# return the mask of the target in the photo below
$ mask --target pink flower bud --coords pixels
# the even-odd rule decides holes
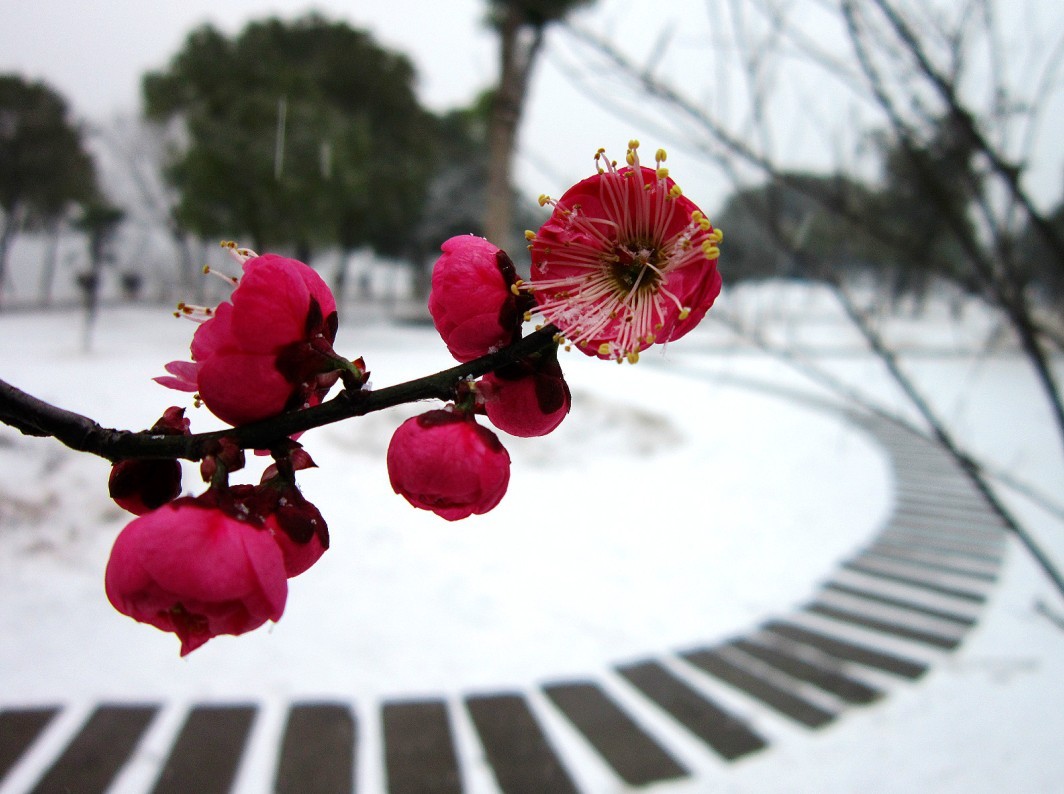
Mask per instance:
[[[186,655],[212,638],[221,634],[239,635],[282,617],[287,594],[287,580],[281,551],[269,532],[238,520],[206,502],[181,498],[131,521],[121,532],[113,546],[105,576],[106,593],[114,608],[136,620],[176,634],[181,639],[181,655]]]
[[[556,356],[521,361],[484,376],[479,385],[485,396],[484,409],[490,421],[499,429],[512,435],[523,437],[534,437],[548,434],[560,424],[570,410],[571,396]]]
[[[516,282],[516,272],[508,256],[496,246],[482,238],[469,235],[451,237],[441,247],[443,253],[434,266],[428,307],[436,328],[453,356],[459,361],[466,362],[513,343],[519,334],[521,318],[511,286]]]
[[[159,507],[181,495],[182,468],[176,459],[130,459],[117,462],[112,467],[109,478],[109,494],[118,505],[129,512],[139,515]],[[189,435],[191,423],[184,416],[184,409],[172,407],[166,410],[163,415],[151,428],[151,433],[162,434]]]
[[[108,483],[110,497],[121,507],[137,516],[157,508],[178,497],[181,493],[182,471],[179,462],[173,459],[132,459],[117,462],[112,466]]]
[[[434,410],[406,420],[394,433],[387,454],[387,466],[392,488],[416,507],[431,511],[444,518],[452,521],[487,512],[499,503],[508,488],[510,462],[509,455],[493,432],[477,423],[473,416],[445,410]]]

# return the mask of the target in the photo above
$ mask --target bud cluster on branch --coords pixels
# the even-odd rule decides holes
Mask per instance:
[[[400,423],[387,450],[386,465],[392,489],[414,506],[453,521],[492,510],[507,493],[511,460],[498,435],[481,418],[505,434],[531,438],[551,433],[568,415],[572,399],[556,354],[562,345],[602,359],[634,363],[645,348],[681,338],[701,320],[722,288],[716,265],[722,236],[670,178],[660,149],[653,168],[640,165],[637,142],[631,141],[623,167],[596,153],[597,173],[568,189],[560,199],[540,198],[554,212],[538,232],[527,232],[531,257],[530,278],[521,280],[509,256],[487,240],[469,235],[446,240],[434,268],[428,307],[436,328],[458,366],[399,385],[370,390],[366,362],[341,356],[333,348],[339,323],[335,297],[313,269],[295,260],[223,244],[242,267],[230,298],[215,308],[179,304],[178,314],[199,322],[190,346],[191,360],[169,362],[157,383],[195,395],[193,399],[231,427],[217,432],[193,434],[183,408],[170,406],[151,429],[141,432],[107,429],[88,418],[47,404],[0,380],[0,420],[30,435],[46,436],[113,461],[109,490],[116,503],[138,516],[117,536],[105,576],[107,596],[118,611],[180,637],[182,655],[220,634],[241,634],[281,617],[287,596],[287,580],[308,570],[330,546],[324,517],[298,490],[296,473],[316,465],[296,439],[305,430],[405,403],[433,399],[446,403]],[[256,484],[231,483],[231,475],[244,467],[244,449],[267,451],[273,460]],[[182,497],[180,458],[199,462],[206,491]],[[538,316],[540,325],[525,336],[524,326]]]

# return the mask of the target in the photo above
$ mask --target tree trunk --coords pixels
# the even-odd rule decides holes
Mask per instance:
[[[493,104],[488,135],[489,155],[489,168],[484,219],[484,235],[503,249],[511,245],[513,209],[512,164],[519,124],[523,109],[532,67],[543,40],[543,26],[528,26],[519,8],[510,5],[499,25],[500,52],[500,78]],[[522,34],[531,32],[531,39],[526,39]]]
[[[42,306],[50,306],[52,299],[60,238],[61,226],[59,222],[49,223],[46,232],[49,237],[41,267],[40,290],[39,300]]]
[[[23,213],[20,205],[16,204],[10,211],[6,212],[0,230],[0,307],[2,307],[6,288],[8,256],[11,244],[21,225],[23,217]]]

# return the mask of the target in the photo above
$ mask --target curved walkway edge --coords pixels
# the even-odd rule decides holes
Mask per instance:
[[[849,412],[844,417],[884,448],[893,466],[895,509],[875,537],[837,568],[801,609],[768,621],[735,638],[619,664],[597,675],[543,683],[537,690],[469,694],[457,700],[445,697],[387,701],[370,709],[380,725],[361,725],[352,702],[300,702],[287,704],[271,748],[268,774],[275,792],[352,792],[361,764],[381,764],[379,778],[392,794],[466,791],[472,767],[505,792],[578,792],[574,753],[595,756],[618,791],[692,776],[668,738],[681,731],[725,765],[764,751],[772,744],[759,725],[779,719],[801,730],[819,730],[853,709],[874,707],[895,686],[919,679],[938,659],[957,648],[975,624],[996,580],[1005,552],[1006,532],[982,497],[948,455],[931,442],[882,418]],[[100,704],[71,725],[58,706],[0,710],[0,785],[14,778],[29,780],[34,792],[106,790],[136,760],[152,792],[224,792],[233,787],[262,709],[255,704],[193,704],[175,721],[161,754],[138,750],[164,708],[158,704]]]

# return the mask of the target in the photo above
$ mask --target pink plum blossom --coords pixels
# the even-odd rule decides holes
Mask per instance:
[[[332,350],[337,328],[336,304],[330,290],[317,273],[301,262],[272,254],[256,255],[239,249],[238,256],[243,262],[243,274],[230,299],[212,310],[180,305],[181,313],[204,320],[194,335],[191,346],[192,362],[172,362],[165,367],[170,375],[155,379],[164,386],[196,393],[212,413],[230,424],[239,425],[263,419],[290,410],[318,403],[338,378],[337,370],[345,365]]]
[[[404,497],[415,507],[431,511],[448,520],[452,521],[487,512],[496,506],[505,494],[509,480],[510,458],[495,434],[479,424],[471,414],[443,409],[430,411],[407,420],[394,432],[387,454],[387,468],[393,490]]]
[[[181,641],[181,655],[186,655],[217,635],[239,635],[282,617],[287,595],[287,579],[282,551],[269,532],[235,518],[205,499],[181,498],[136,518],[122,530],[113,546],[105,576],[106,594],[116,610],[139,621],[176,634]]]
[[[478,384],[478,390],[483,396],[485,413],[494,426],[512,435],[523,437],[534,437],[548,434],[558,426],[569,412],[571,405],[571,396],[556,357],[552,354],[523,360],[485,375]]]
[[[453,356],[460,362],[470,361],[514,342],[519,336],[521,313],[518,309],[518,298],[510,288],[516,281],[516,272],[510,258],[496,246],[482,238],[471,235],[451,237],[441,245],[442,254],[434,264],[428,307],[436,328]]]
[[[521,286],[536,297],[539,312],[562,333],[566,340],[587,354],[607,359],[637,361],[640,351],[653,344],[676,340],[691,330],[701,320],[721,290],[721,279],[716,267],[722,236],[692,201],[686,198],[661,165],[665,158],[664,150],[658,150],[655,169],[640,165],[636,141],[630,141],[624,168],[606,159],[601,150],[596,155],[599,172],[572,187],[557,201],[544,196],[540,202],[554,206],[551,218],[535,233],[528,232],[532,262],[530,282]]]

